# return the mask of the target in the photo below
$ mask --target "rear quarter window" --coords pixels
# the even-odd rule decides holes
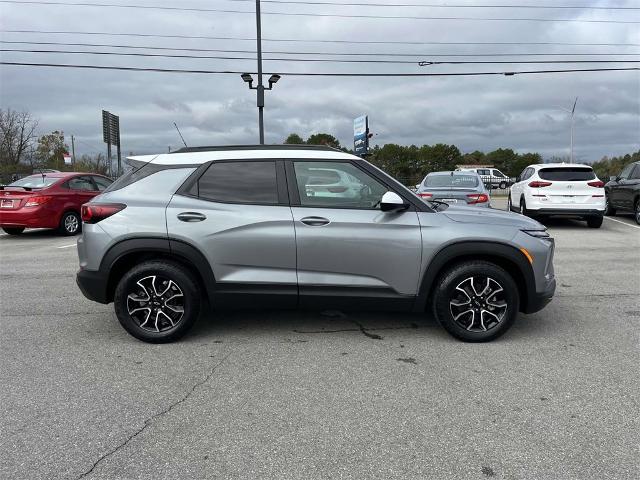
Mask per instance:
[[[592,180],[596,178],[593,170],[589,167],[554,167],[552,168],[544,168],[539,170],[538,174],[541,179],[551,181],[581,181]]]

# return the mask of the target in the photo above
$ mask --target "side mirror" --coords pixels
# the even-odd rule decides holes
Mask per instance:
[[[609,181],[617,181],[617,176],[610,176]]]
[[[406,209],[409,205],[405,203],[403,199],[397,194],[395,192],[387,191],[382,197],[380,204],[381,211],[386,212],[397,211]]]

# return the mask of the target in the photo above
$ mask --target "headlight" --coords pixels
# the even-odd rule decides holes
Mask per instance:
[[[545,230],[523,230],[521,231],[533,237],[544,239],[546,239],[550,238],[550,237],[549,233]]]

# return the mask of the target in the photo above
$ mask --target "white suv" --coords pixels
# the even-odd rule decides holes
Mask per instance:
[[[531,165],[524,169],[510,189],[508,200],[508,209],[531,217],[536,216],[577,216],[586,220],[589,227],[598,228],[602,225],[605,206],[605,198],[604,183],[598,179],[591,167],[586,164],[553,164]]]

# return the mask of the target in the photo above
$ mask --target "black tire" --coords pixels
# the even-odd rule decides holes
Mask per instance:
[[[513,207],[511,197],[511,193],[509,192],[508,196],[507,207],[507,211],[511,212],[513,211]]]
[[[2,230],[6,233],[10,235],[20,235],[26,229],[23,227],[2,227]]]
[[[502,268],[490,262],[484,261],[468,261],[456,265],[447,270],[440,276],[433,296],[434,312],[437,320],[452,336],[467,342],[485,342],[493,340],[504,334],[512,325],[519,310],[519,294],[517,286],[512,277]],[[484,294],[487,280],[490,287],[483,299],[479,297],[472,298],[473,291],[464,294],[468,297],[472,318],[463,312],[466,307],[466,299],[459,288],[468,289],[470,277],[475,279],[474,290],[483,289],[480,294]],[[498,286],[502,287],[502,291],[498,290]],[[479,315],[480,322],[475,316]],[[484,308],[494,310],[490,312]]]
[[[80,216],[77,212],[70,211],[64,213],[62,217],[58,228],[58,232],[63,235],[68,236],[72,236],[77,234],[81,232],[81,228],[82,224]]]
[[[526,202],[524,197],[521,197],[520,204],[520,212],[521,214],[526,216],[531,217],[531,215],[529,211],[526,207]]]
[[[589,228],[600,228],[603,223],[603,216],[592,216],[586,218],[587,224]]]
[[[640,225],[640,198],[635,200],[634,212],[635,220],[638,225]]]
[[[605,193],[605,208],[604,215],[611,216],[615,216],[616,214],[616,209],[612,207],[610,202],[609,195]]]
[[[199,288],[193,275],[190,271],[176,263],[155,260],[144,262],[135,266],[122,277],[117,286],[114,297],[115,312],[121,325],[134,337],[147,343],[168,343],[179,339],[189,331],[197,320],[200,311],[201,299]],[[149,300],[145,302],[144,291]],[[167,308],[168,301],[173,303]],[[156,282],[154,286],[150,278]],[[164,295],[154,295],[161,292]],[[155,321],[152,319],[155,312]]]
[[[501,189],[506,189],[507,187],[507,183],[505,182],[500,182],[499,187]]]

